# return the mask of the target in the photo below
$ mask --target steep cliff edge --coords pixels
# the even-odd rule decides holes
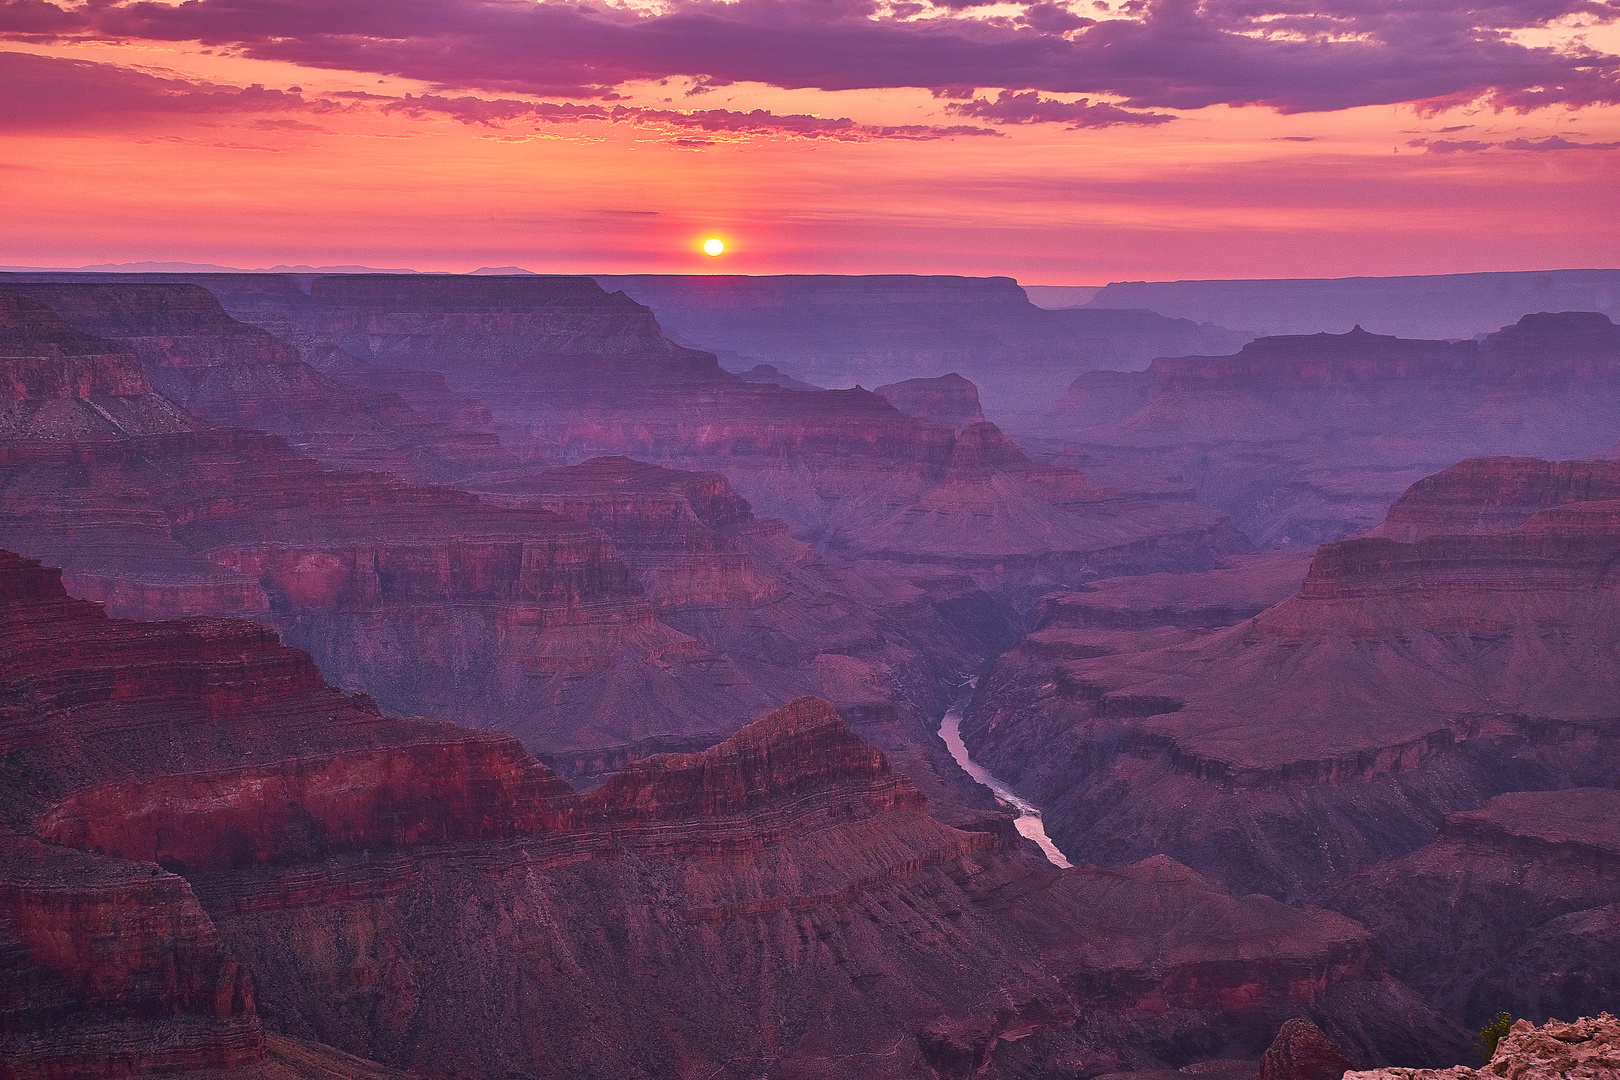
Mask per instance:
[[[1451,1052],[1455,1033],[1382,972],[1365,932],[1332,913],[1231,896],[1165,859],[1122,870],[1036,871],[1000,858],[990,836],[953,830],[931,819],[917,790],[820,700],[797,700],[705,752],[644,760],[587,795],[576,795],[508,738],[422,721],[391,720],[324,684],[305,657],[256,627],[221,622],[123,623],[65,595],[54,572],[9,555],[0,560],[0,625],[7,643],[0,727],[9,816],[59,842],[163,858],[175,871],[22,838],[5,864],[15,918],[1,929],[32,959],[2,969],[0,999],[10,1003],[59,979],[94,980],[94,994],[55,999],[55,1019],[79,1025],[21,1047],[27,1068],[105,1038],[92,1019],[103,1001],[123,1009],[120,1032],[202,1060],[229,1032],[244,1032],[246,1066],[322,1063],[335,1076],[376,1075],[300,1038],[429,1074],[493,1078],[519,1074],[646,1078],[709,1073],[760,1062],[782,1077],[1002,1077],[1193,1060],[1211,1051],[1257,1054],[1282,1014],[1303,1011],[1352,1041],[1370,1061],[1428,1061]],[[118,905],[31,899],[29,882],[61,860],[80,860],[123,891]],[[96,912],[117,909],[125,931],[109,940]],[[157,1015],[135,1007],[155,994]]]
[[[1328,544],[1319,549],[1297,595],[1227,629],[1196,637],[1169,629],[1121,643],[1105,630],[1048,627],[1000,659],[969,709],[963,734],[976,756],[1045,810],[1046,828],[1070,857],[1114,864],[1162,851],[1235,887],[1298,898],[1432,840],[1446,811],[1467,809],[1508,790],[1610,784],[1620,752],[1611,687],[1620,674],[1620,640],[1615,633],[1620,584],[1613,571],[1620,548],[1616,503],[1587,501],[1542,510],[1518,529],[1489,535],[1432,536],[1407,545],[1374,537]]]
[[[210,292],[198,285],[121,282],[20,283],[0,278],[0,295],[31,299],[46,304],[74,328],[133,349],[158,390],[192,415],[206,422],[266,430],[285,436],[297,448],[334,464],[385,470],[419,480],[441,480],[514,461],[487,424],[480,430],[475,415],[432,417],[419,413],[398,396],[375,389],[341,385],[303,361],[298,350],[265,330],[233,319]]]
[[[27,297],[0,293],[0,375],[5,387],[0,402],[0,439],[52,440],[70,437],[115,437],[130,434],[185,431],[195,426],[191,419],[153,389],[137,357],[130,349],[74,330],[50,308]]]

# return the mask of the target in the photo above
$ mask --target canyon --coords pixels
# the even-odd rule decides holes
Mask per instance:
[[[1094,368],[1137,367],[1155,357],[1238,347],[1254,335],[1219,325],[1163,316],[1136,304],[1052,311],[1034,306],[1013,279],[896,275],[847,276],[823,275],[733,276],[597,275],[594,280],[653,308],[668,331],[680,342],[714,352],[730,368],[740,371],[766,362],[798,378],[823,386],[876,385],[957,373],[979,385],[993,417],[1044,408],[1078,372]]]
[[[1225,514],[1261,548],[1341,539],[1372,528],[1406,487],[1465,458],[1508,455],[1561,459],[1590,457],[1613,445],[1613,419],[1620,404],[1620,330],[1601,312],[1533,313],[1476,341],[1406,340],[1362,331],[1259,338],[1232,355],[1157,359],[1141,372],[1095,371],[1079,375],[1063,398],[1043,416],[1020,422],[1012,432],[1041,461],[1080,468],[1098,482],[1126,492],[1194,490],[1200,502]]]
[[[1502,531],[1422,534],[1404,543],[1377,535],[1321,545],[1287,597],[1259,612],[1223,605],[1221,588],[1166,608],[1152,594],[1127,607],[1127,619],[1079,593],[1048,598],[1039,629],[997,662],[966,715],[962,733],[973,754],[1044,808],[1048,831],[1071,858],[1117,863],[1134,853],[1164,852],[1228,884],[1290,898],[1312,895],[1378,863],[1407,854],[1434,837],[1445,811],[1469,809],[1513,789],[1609,786],[1617,765],[1611,693],[1620,654],[1613,638],[1618,502],[1605,498],[1613,464],[1497,459],[1464,463],[1406,493],[1400,519],[1443,521],[1457,491],[1496,481],[1491,511]]]
[[[1371,935],[1340,915],[1231,894],[1163,856],[1120,868],[1037,869],[1006,856],[994,836],[952,829],[929,816],[926,798],[819,698],[798,698],[702,753],[661,755],[622,768],[590,793],[576,793],[509,736],[381,715],[375,704],[327,685],[310,659],[255,624],[201,617],[153,624],[109,619],[98,605],[69,598],[58,571],[8,553],[0,555],[0,633],[6,644],[0,729],[9,848],[0,932],[7,935],[5,1067],[19,1075],[113,1076],[148,1070],[294,1076],[382,1076],[390,1066],[444,1075],[658,1076],[732,1070],[804,1077],[1077,1075],[1104,1066],[1176,1065],[1203,1054],[1256,1057],[1284,1015],[1306,1014],[1368,1062],[1443,1060],[1462,1036],[1386,973]]]
[[[1620,992],[1612,955],[1620,536],[1620,331],[1600,312],[1533,313],[1476,341],[1410,340],[1357,331],[1259,339],[1125,310],[1046,320],[1003,279],[623,279],[528,276],[0,274],[0,701],[0,1075],[264,1077],[833,1077],[1333,1080],[1334,1069],[1449,1065],[1499,1008],[1534,1019],[1603,1012]],[[1043,854],[1014,824],[1035,806],[1054,847]],[[722,329],[804,353],[714,347]]]

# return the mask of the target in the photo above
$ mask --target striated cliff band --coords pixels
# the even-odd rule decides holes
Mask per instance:
[[[1616,604],[1620,602],[1620,502],[1609,498],[1610,464],[1495,459],[1465,463],[1408,491],[1384,531],[1410,536],[1408,542],[1373,536],[1322,545],[1287,597],[1258,613],[1223,598],[1231,588],[1257,596],[1261,564],[1229,579],[1167,605],[1147,593],[1133,604],[1074,594],[1047,598],[1039,612],[1042,627],[997,661],[968,710],[962,732],[976,756],[1045,809],[1046,828],[1070,858],[1121,864],[1161,851],[1236,888],[1302,898],[1433,841],[1449,811],[1471,810],[1507,791],[1612,785],[1620,768],[1613,686],[1620,673]]]
[[[388,716],[326,684],[309,658],[256,625],[207,618],[148,624],[108,619],[96,605],[68,598],[57,572],[9,554],[0,556],[0,745],[9,851],[3,866],[2,1064],[14,1075],[379,1076],[384,1066],[432,1076],[1068,1077],[1258,1055],[1284,1018],[1304,1014],[1367,1064],[1453,1061],[1462,1035],[1387,974],[1371,934],[1338,914],[1231,894],[1162,856],[1120,869],[1035,870],[1000,856],[992,838],[939,824],[914,786],[818,699],[798,699],[703,753],[660,756],[631,765],[588,794],[577,794],[507,736]]]

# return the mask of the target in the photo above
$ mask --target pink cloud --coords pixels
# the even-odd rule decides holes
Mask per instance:
[[[1175,118],[1168,114],[1127,110],[1108,103],[1092,103],[1084,98],[1072,103],[1041,97],[1037,91],[1017,92],[1002,90],[995,100],[976,98],[965,102],[953,101],[945,106],[947,112],[1003,124],[1066,123],[1076,128],[1096,128],[1126,125],[1155,125],[1171,121]]]
[[[595,121],[700,130],[708,132],[759,135],[789,135],[803,138],[860,141],[875,139],[925,140],[958,136],[996,136],[1000,133],[981,126],[959,125],[874,125],[858,123],[848,118],[825,118],[807,114],[777,114],[759,109],[744,112],[729,110],[697,110],[688,112],[619,105],[556,103],[430,95],[408,96],[381,106],[384,113],[396,112],[418,117],[441,114],[469,124],[499,127],[513,121],[568,122]],[[698,145],[695,140],[685,140],[683,145]]]
[[[1428,153],[1445,154],[1464,152],[1480,152],[1495,149],[1542,152],[1568,150],[1591,150],[1606,151],[1620,149],[1620,142],[1593,142],[1585,143],[1569,140],[1561,136],[1551,136],[1536,140],[1521,138],[1503,141],[1459,140],[1435,140],[1419,139],[1411,140],[1408,145],[1415,148],[1424,148]]]
[[[291,112],[331,113],[343,107],[335,103],[262,86],[232,87],[163,78],[118,66],[14,52],[0,52],[0,133],[117,129],[137,116],[282,113]],[[301,123],[282,119],[276,126]]]
[[[870,125],[843,118],[826,118],[803,114],[778,115],[767,111],[698,110],[689,112],[614,105],[534,102],[466,96],[408,95],[404,99],[367,94],[344,94],[342,102],[257,86],[242,88],[164,78],[118,66],[14,52],[0,52],[0,133],[127,129],[135,117],[251,114],[250,128],[268,131],[320,132],[326,129],[285,113],[325,114],[371,107],[415,117],[442,115],[470,124],[499,127],[511,122],[574,123],[591,120],[679,130],[853,141],[888,139],[915,141],[964,136],[998,136],[994,129],[972,125]],[[214,145],[260,149],[232,143]]]
[[[1020,18],[903,20],[879,13],[873,0],[678,0],[667,13],[652,15],[559,0],[536,3],[478,0],[194,0],[177,6],[137,0],[110,0],[74,7],[33,0],[14,0],[0,7],[0,33],[189,41],[311,66],[409,76],[446,88],[605,98],[630,79],[703,76],[709,86],[750,80],[790,88],[844,89],[961,86],[1117,95],[1132,109],[1261,104],[1289,113],[1398,102],[1458,103],[1482,98],[1505,109],[1620,101],[1620,58],[1598,51],[1530,47],[1512,40],[1511,32],[1575,15],[1602,22],[1620,18],[1618,0],[1144,0],[1128,3],[1131,18],[1089,22],[1045,1],[1026,4]]]

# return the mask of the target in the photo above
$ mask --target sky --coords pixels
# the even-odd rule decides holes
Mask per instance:
[[[245,266],[356,264],[458,272],[511,265],[548,273],[943,273],[1012,275],[1024,283],[1091,285],[1117,280],[1413,274],[1620,266],[1620,0],[682,0],[0,0],[0,264],[61,267],[154,260]],[[727,244],[717,259],[700,250],[711,236]]]

